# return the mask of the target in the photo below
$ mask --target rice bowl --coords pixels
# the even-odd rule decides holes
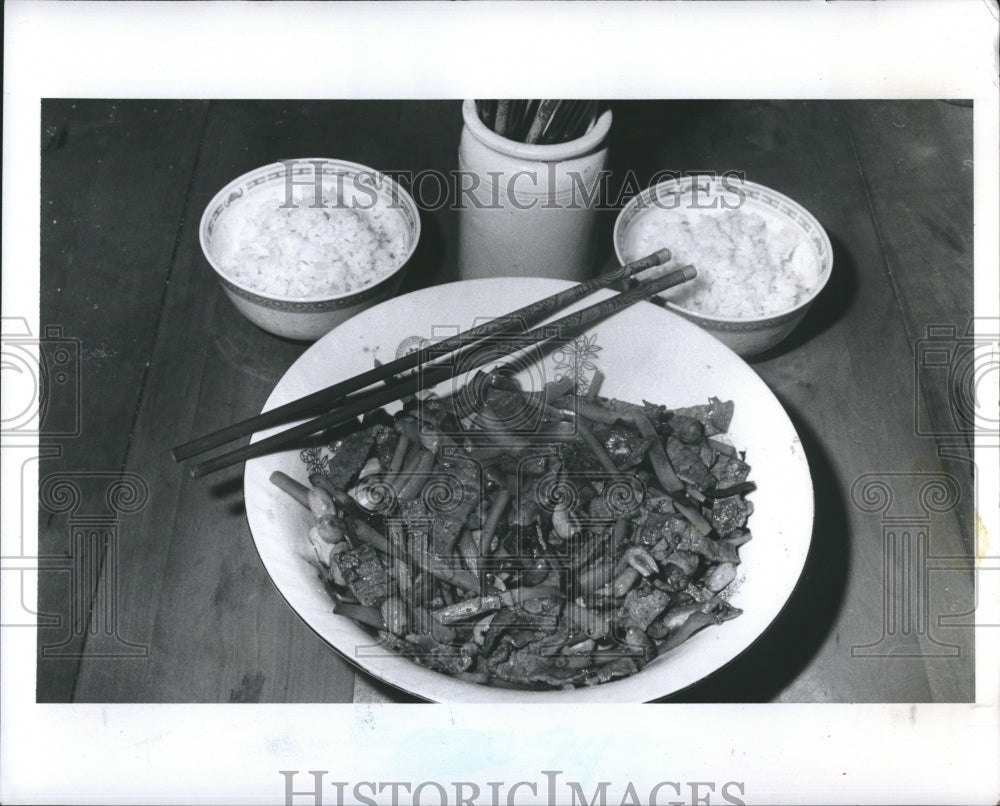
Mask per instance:
[[[765,218],[758,213],[729,210],[717,215],[687,211],[679,215],[653,208],[635,221],[625,237],[624,256],[628,262],[668,244],[673,254],[670,266],[697,265],[699,275],[691,282],[664,293],[663,297],[687,309],[710,315],[749,318],[777,314],[795,307],[806,298],[819,279],[819,264],[804,235],[775,217]]]
[[[314,190],[300,186],[292,188],[292,203],[286,203],[285,188],[271,185],[268,190],[246,199],[239,216],[229,216],[221,219],[215,241],[220,265],[229,277],[264,294],[297,298],[319,298],[357,291],[381,279],[398,266],[405,256],[409,239],[404,220],[384,201],[366,205],[338,193],[334,187],[325,188],[321,207],[314,206]]]
[[[673,254],[669,268],[692,264],[699,272],[695,281],[661,294],[666,306],[713,334],[742,356],[755,355],[777,345],[798,323],[829,278],[832,268],[832,249],[825,231],[811,214],[788,197],[758,184],[697,176],[663,182],[634,197],[619,214],[614,233],[615,250],[622,264],[666,246]]]
[[[202,249],[227,294],[243,315],[265,330],[286,338],[314,340],[353,314],[394,294],[402,279],[402,271],[416,247],[420,232],[419,214],[411,196],[392,179],[360,164],[330,159],[298,159],[271,164],[245,174],[224,187],[205,208],[200,231]]]

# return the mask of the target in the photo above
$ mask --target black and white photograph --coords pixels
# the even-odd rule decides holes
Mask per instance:
[[[929,3],[582,3],[514,3],[20,3],[8,4],[4,155],[2,802],[7,803],[517,804],[994,803],[999,797],[997,468],[998,450],[997,184],[996,5]],[[775,24],[742,65],[730,39],[751,7]],[[59,64],[30,74],[27,45],[48,41]],[[655,45],[671,29],[720,35]],[[914,53],[934,37],[966,51]],[[824,33],[794,20],[789,5],[828,25]],[[837,27],[865,21],[874,29],[840,37]],[[96,22],[83,46],[84,8]],[[913,768],[885,766],[907,753]]]

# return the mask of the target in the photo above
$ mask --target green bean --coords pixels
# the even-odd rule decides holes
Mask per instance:
[[[425,571],[437,578],[468,591],[479,593],[480,589],[479,581],[475,575],[463,569],[447,567],[440,558],[434,558],[427,547],[425,536],[422,542],[416,535],[410,540],[410,553],[415,563]]]
[[[618,413],[612,411],[597,403],[589,401],[583,398],[577,397],[573,403],[574,409],[564,409],[559,412],[564,416],[568,416],[572,417],[578,415],[592,421],[608,425],[612,425],[624,418]]]
[[[605,378],[605,376],[598,367],[594,372],[592,376],[591,381],[584,396],[586,399],[593,400],[598,394]]]
[[[410,444],[410,439],[405,433],[400,435],[392,457],[390,461],[390,465],[387,472],[387,481],[398,473],[402,467]]]
[[[401,500],[409,500],[416,499],[426,484],[435,462],[435,456],[432,452],[421,449],[417,454],[416,460],[410,469],[402,471],[395,480],[397,488],[397,497]]]
[[[269,478],[272,484],[278,487],[299,503],[305,508],[309,508],[309,499],[308,501],[309,488],[293,479],[281,471],[274,471]]]
[[[511,498],[511,494],[507,488],[503,487],[498,490],[492,502],[482,529],[479,542],[480,555],[484,557],[490,554],[493,537],[500,520]]]
[[[672,467],[667,456],[661,439],[647,416],[640,410],[633,413],[631,420],[643,436],[651,440],[648,455],[655,474],[660,482],[667,491],[676,492],[684,490],[684,484],[677,476]]]

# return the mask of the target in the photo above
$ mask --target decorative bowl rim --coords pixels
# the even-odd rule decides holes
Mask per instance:
[[[215,194],[206,206],[201,218],[199,228],[199,240],[203,255],[219,279],[249,300],[271,307],[268,303],[306,304],[320,306],[330,303],[344,302],[368,293],[395,277],[406,266],[416,250],[421,234],[421,222],[418,207],[409,193],[389,175],[365,165],[341,159],[320,157],[303,157],[269,163],[244,173],[229,182]],[[389,273],[358,289],[327,296],[290,296],[267,294],[235,279],[221,269],[208,248],[209,230],[215,210],[232,194],[262,176],[275,171],[286,171],[288,162],[297,163],[313,163],[320,162],[350,171],[354,175],[365,172],[373,175],[381,187],[384,183],[392,187],[394,196],[409,215],[404,214],[409,232],[409,244],[405,255]],[[270,178],[255,184],[270,184],[275,177]],[[242,191],[237,198],[242,198]],[[334,309],[342,306],[333,305]]]
[[[217,275],[219,281],[225,290],[260,308],[283,313],[312,313],[317,314],[332,313],[356,307],[370,300],[378,301],[384,295],[388,287],[399,279],[397,271],[392,274],[349,295],[336,298],[312,299],[283,299],[265,296],[255,292],[250,292],[234,284],[227,276]]]
[[[708,326],[727,331],[750,331],[768,328],[791,320],[794,316],[803,314],[827,284],[832,274],[833,260],[832,246],[828,234],[813,214],[800,204],[781,192],[767,186],[743,179],[738,183],[740,187],[757,193],[769,194],[795,210],[813,228],[823,247],[819,256],[821,263],[820,279],[805,297],[794,307],[762,316],[746,317],[723,316],[699,312],[665,299],[661,300],[667,308],[693,321],[703,322]],[[640,203],[650,203],[654,195],[665,192],[685,193],[696,179],[716,183],[719,179],[710,175],[692,175],[668,179],[647,188],[629,200],[617,216],[613,231],[613,242],[618,261],[623,262],[621,238],[625,220]],[[811,239],[811,234],[806,232],[798,222],[791,219],[780,210],[774,209],[775,213]]]

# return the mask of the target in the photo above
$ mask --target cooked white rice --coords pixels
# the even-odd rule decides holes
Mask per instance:
[[[337,201],[336,195],[324,197],[324,207],[314,207],[313,188],[296,187],[293,198],[297,207],[281,207],[285,200],[283,186],[279,189],[265,189],[242,199],[224,215],[213,238],[213,252],[223,272],[238,283],[265,295],[290,298],[323,298],[358,291],[379,281],[399,267],[407,255],[409,235],[402,213],[380,198],[373,206],[369,197],[362,197],[355,208],[351,199]]]
[[[713,214],[651,208],[633,221],[625,233],[622,252],[627,262],[667,246],[672,252],[671,268],[691,264],[699,271],[696,279],[664,294],[671,302],[690,310],[710,315],[739,318],[752,318],[776,314],[792,309],[805,300],[819,280],[819,264],[805,236],[792,227],[750,211],[732,210]]]

